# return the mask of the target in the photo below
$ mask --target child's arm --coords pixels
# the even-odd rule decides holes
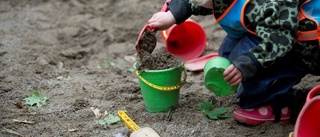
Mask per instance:
[[[209,15],[213,14],[212,9],[205,8],[203,7],[190,2],[188,1],[190,0],[172,0],[172,1],[168,3],[168,5],[169,11],[165,12],[158,12],[154,14],[148,22],[148,25],[154,28],[159,30],[163,30],[167,29],[174,24],[179,24],[183,22],[188,19],[191,15]],[[210,5],[210,3],[206,2],[204,6],[206,6]]]
[[[213,13],[212,8],[213,10],[213,7],[209,8],[206,6],[212,5],[212,0],[211,0],[211,4],[206,0],[202,3],[200,3],[207,7],[200,6],[192,1],[195,1],[193,0],[172,0],[172,1],[168,3],[168,7],[171,12],[173,15],[176,21],[176,24],[179,24],[183,22],[188,19],[191,15],[212,15]],[[200,0],[202,1],[204,0]]]
[[[247,53],[241,55],[231,60],[236,67],[243,73],[243,80],[253,77],[259,69],[268,67],[272,65],[277,61],[286,55],[292,48],[294,44],[296,33],[297,35],[298,19],[298,3],[294,0],[292,1],[273,1],[265,2],[259,7],[250,7],[252,10],[246,14],[249,22],[253,22],[256,24],[248,24],[254,26],[253,30],[255,30],[257,37],[261,38],[261,42],[257,46],[253,48]],[[259,5],[259,3],[255,3],[255,5]]]

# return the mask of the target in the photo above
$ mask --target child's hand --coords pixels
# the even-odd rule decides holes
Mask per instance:
[[[228,84],[232,86],[240,84],[241,80],[242,82],[243,77],[242,73],[232,64],[224,71],[223,76],[224,74],[224,80],[226,80]]]
[[[165,30],[169,28],[173,25],[174,25],[176,21],[175,20],[174,16],[173,15],[170,11],[166,11],[168,12],[159,12],[154,14],[151,18],[150,20],[149,18],[148,24],[150,27],[160,30]]]

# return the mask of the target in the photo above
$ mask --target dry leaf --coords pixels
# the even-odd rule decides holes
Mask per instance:
[[[23,121],[21,120],[13,119],[14,122],[16,122],[28,124],[34,124],[35,122],[24,120]]]
[[[69,129],[68,131],[70,132],[74,132],[78,130],[79,129],[75,128],[73,129]]]
[[[108,112],[106,110],[102,116],[102,117],[106,117],[104,116],[108,115]]]
[[[96,117],[97,118],[99,119],[101,115],[99,109],[91,107],[90,109],[92,110]]]
[[[105,110],[104,114],[100,113],[100,110],[97,108],[95,108],[91,107],[90,109],[92,110],[95,115],[97,119],[99,119],[107,115],[109,113],[106,111]]]

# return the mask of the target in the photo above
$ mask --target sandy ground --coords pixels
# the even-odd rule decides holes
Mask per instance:
[[[135,43],[141,29],[154,12],[159,11],[163,4],[163,0],[110,0],[106,1],[102,0],[30,0],[26,1],[16,0],[0,0],[0,7],[0,123],[0,136],[44,136],[97,136],[112,137],[120,133],[127,132],[128,128],[121,121],[111,125],[99,125],[95,123],[97,119],[92,111],[91,107],[116,115],[118,110],[126,110],[128,115],[141,127],[152,127],[163,137],[270,137],[286,137],[293,130],[295,117],[304,101],[304,94],[319,83],[319,77],[309,75],[303,79],[301,83],[295,87],[297,94],[297,100],[293,108],[292,122],[288,124],[277,123],[273,124],[268,123],[257,127],[248,126],[238,123],[232,118],[221,120],[212,120],[205,116],[198,106],[198,102],[212,101],[215,107],[227,107],[229,115],[236,107],[234,95],[222,97],[217,97],[204,87],[203,73],[187,72],[187,81],[180,91],[179,107],[172,114],[171,119],[167,118],[168,113],[147,113],[144,103],[136,74],[131,71],[136,57]],[[209,45],[205,50],[204,54],[215,52],[226,34],[217,26],[212,17],[191,17],[199,22],[206,32]],[[19,108],[19,103],[24,104],[24,99],[35,91],[39,91],[44,96],[48,97],[46,104],[39,108],[35,106]],[[157,32],[157,46],[154,52],[166,52],[164,43]]]

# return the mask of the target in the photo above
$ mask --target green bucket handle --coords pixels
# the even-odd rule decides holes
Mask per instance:
[[[167,92],[181,88],[182,86],[186,81],[187,75],[187,71],[185,67],[186,66],[183,66],[183,70],[184,74],[183,72],[184,76],[182,82],[179,83],[179,84],[172,86],[161,86],[153,84],[142,77],[140,72],[137,70],[135,71],[138,77],[145,83],[149,86],[154,88],[158,90]]]

